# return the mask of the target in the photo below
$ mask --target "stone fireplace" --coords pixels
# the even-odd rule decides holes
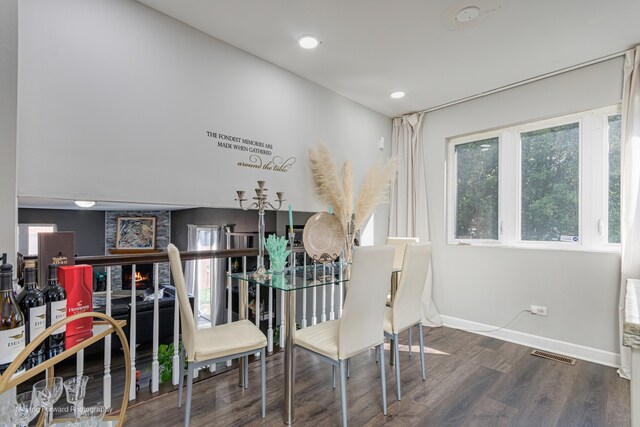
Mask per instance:
[[[136,289],[143,290],[153,286],[153,264],[138,264],[136,267],[136,279],[135,277]],[[132,282],[132,265],[122,265],[122,290],[130,290]]]
[[[147,217],[151,216],[156,217],[156,249],[161,252],[166,252],[166,248],[170,241],[171,223],[171,211],[105,211],[105,254],[110,255],[115,248],[117,217]],[[131,266],[124,266],[120,267],[112,268],[112,289],[116,290],[127,289],[131,289]],[[136,265],[136,270],[143,274],[147,268],[148,272],[148,280],[136,281],[138,290],[153,286],[153,264],[143,265]],[[159,263],[159,285],[170,284],[170,272],[168,263]]]

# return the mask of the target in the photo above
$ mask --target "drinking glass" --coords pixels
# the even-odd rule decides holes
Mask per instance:
[[[14,425],[13,424],[10,420],[10,413],[12,408],[13,407],[8,404],[10,403],[3,403],[5,404],[0,404],[0,427],[11,427]]]
[[[85,426],[90,427],[98,427],[103,419],[106,413],[110,412],[110,409],[98,402],[97,406],[86,407],[82,409],[80,418]]]
[[[86,387],[89,377],[84,375],[80,375],[64,381],[64,386],[66,393],[66,398],[68,402],[74,406],[74,416],[77,421],[79,419],[78,408],[78,403],[84,399],[86,392]]]
[[[63,387],[63,378],[59,377],[51,377],[37,382],[33,386],[33,391],[36,400],[42,409],[44,409],[47,414],[45,417],[45,426],[49,425],[53,417],[53,407],[54,405],[62,395]]]
[[[33,392],[26,392],[17,395],[10,408],[9,416],[11,421],[21,427],[27,427],[32,420],[39,414],[40,407],[37,399]]]

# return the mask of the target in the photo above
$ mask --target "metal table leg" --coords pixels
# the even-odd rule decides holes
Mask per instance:
[[[295,420],[294,406],[295,394],[295,352],[294,335],[296,330],[295,315],[295,291],[292,290],[283,292],[285,300],[285,328],[284,332],[285,340],[284,371],[284,407],[283,420],[286,425],[292,424]]]
[[[393,308],[393,303],[397,289],[398,281],[398,272],[392,272],[391,289],[391,300],[390,304]],[[390,341],[390,351],[389,362],[392,367],[395,362],[395,355],[393,350],[394,348],[394,341],[392,338]]]

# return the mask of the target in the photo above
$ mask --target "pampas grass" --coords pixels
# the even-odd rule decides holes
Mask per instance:
[[[377,206],[387,200],[388,188],[395,178],[397,166],[397,158],[392,158],[385,162],[381,159],[377,161],[369,169],[363,181],[356,204],[354,204],[353,174],[351,164],[348,160],[342,166],[342,178],[326,144],[321,141],[309,149],[309,164],[317,193],[321,200],[330,204],[333,208],[335,215],[341,222],[345,238],[346,249],[349,253],[357,232],[371,215]],[[351,258],[348,254],[347,259]]]
[[[311,170],[317,194],[321,200],[331,205],[337,218],[340,219],[345,236],[348,234],[348,223],[344,222],[345,216],[345,210],[348,204],[343,190],[343,183],[339,176],[338,169],[330,153],[328,148],[324,142],[320,141],[317,144],[309,149],[309,166]]]
[[[350,161],[346,160],[343,166],[343,189],[345,206],[343,210],[343,218],[340,220],[344,223],[345,229],[348,235],[349,229],[349,225],[352,219],[354,211],[354,197],[353,178],[353,174]]]
[[[354,230],[358,230],[363,226],[365,221],[371,216],[378,205],[387,201],[388,187],[394,181],[396,174],[397,162],[397,158],[390,158],[387,162],[383,163],[382,159],[377,160],[369,169],[365,177],[360,190],[355,210],[354,225]]]

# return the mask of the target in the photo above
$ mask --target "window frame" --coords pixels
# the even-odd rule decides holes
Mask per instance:
[[[620,252],[620,243],[608,243],[609,186],[608,117],[620,114],[620,104],[543,119],[487,131],[446,138],[447,147],[445,196],[447,200],[445,224],[448,244],[462,245],[493,246],[532,249],[591,251],[602,252]],[[522,133],[570,124],[579,123],[579,173],[578,242],[540,241],[522,240],[522,175]],[[487,239],[459,239],[455,237],[457,188],[457,163],[455,147],[461,144],[498,137],[499,156],[498,165],[498,223],[499,231],[497,240]]]
[[[502,217],[501,202],[502,193],[501,188],[502,182],[501,163],[502,149],[500,131],[490,131],[488,132],[478,133],[464,137],[456,138],[455,142],[448,143],[448,157],[451,161],[451,166],[448,170],[448,176],[449,188],[451,188],[451,197],[449,197],[447,210],[448,226],[448,244],[469,244],[466,242],[475,242],[487,245],[497,245],[501,244],[501,237],[500,226]],[[456,206],[457,202],[457,165],[456,146],[480,141],[497,137],[499,150],[498,167],[498,239],[460,239],[455,237],[457,214]]]

